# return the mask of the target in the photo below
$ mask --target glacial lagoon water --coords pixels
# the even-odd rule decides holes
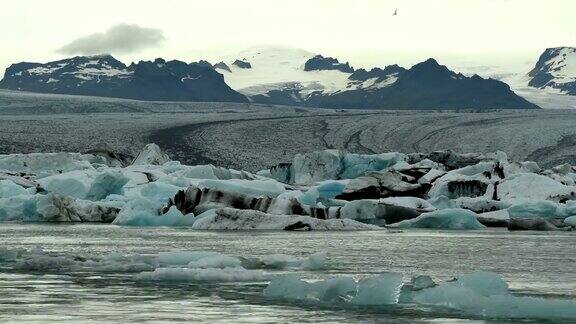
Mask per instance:
[[[23,249],[32,250],[41,247],[52,254],[79,258],[109,254],[113,252],[124,254],[153,254],[162,251],[215,251],[231,256],[262,257],[273,254],[284,254],[303,257],[322,250],[328,254],[326,269],[320,271],[284,270],[275,273],[299,273],[304,279],[314,280],[338,276],[360,277],[389,272],[402,273],[407,281],[411,275],[426,274],[439,281],[482,270],[496,272],[506,280],[514,294],[576,301],[576,235],[572,232],[509,232],[497,229],[482,231],[426,231],[422,230],[367,232],[210,232],[191,231],[185,228],[135,228],[106,225],[58,225],[2,223],[0,227],[0,249],[8,250]],[[269,323],[378,322],[395,323],[418,322],[497,322],[510,320],[473,317],[448,309],[411,305],[376,307],[344,307],[332,304],[319,304],[272,299],[262,295],[267,282],[221,283],[165,283],[136,281],[133,272],[104,272],[85,269],[74,271],[55,268],[30,271],[15,270],[0,261],[0,322],[68,322],[85,323],[92,322],[125,323],[131,322],[204,321],[226,323]]]

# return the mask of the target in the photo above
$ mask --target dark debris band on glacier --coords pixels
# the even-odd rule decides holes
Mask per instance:
[[[195,162],[203,163],[217,161],[218,165],[254,171],[282,162],[291,160],[294,154],[329,148],[343,149],[355,153],[369,153],[390,151],[409,152],[428,152],[444,149],[451,149],[461,152],[492,152],[500,149],[516,160],[534,160],[545,168],[567,162],[575,164],[576,129],[572,126],[576,123],[576,111],[510,111],[475,113],[471,112],[369,111],[342,111],[258,105],[214,103],[160,103],[86,97],[28,94],[0,91],[0,153],[65,151],[76,152],[91,149],[103,143],[121,152],[135,153],[148,142],[157,142],[174,157],[188,163]]]

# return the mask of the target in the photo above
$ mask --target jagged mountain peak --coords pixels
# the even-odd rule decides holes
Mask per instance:
[[[321,55],[316,55],[305,62],[304,66],[304,70],[307,71],[335,70],[347,73],[353,73],[354,69],[350,66],[348,62],[344,63],[340,63],[336,58],[329,57],[325,57]]]
[[[530,77],[529,86],[537,88],[550,88],[558,90],[566,94],[572,95],[576,95],[576,48],[572,47],[556,47],[546,49],[541,55],[534,68],[527,74]]]

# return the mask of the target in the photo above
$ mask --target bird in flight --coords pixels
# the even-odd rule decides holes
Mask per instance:
[[[393,16],[397,16],[398,14],[397,10],[396,8],[393,14]]]

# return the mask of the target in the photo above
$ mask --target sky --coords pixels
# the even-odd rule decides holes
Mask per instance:
[[[498,66],[507,66],[511,69],[520,69],[534,63],[545,47],[576,46],[576,0],[570,0],[263,0],[108,0],[90,1],[68,0],[0,0],[0,24],[2,47],[0,51],[0,67],[2,71],[12,63],[23,61],[44,62],[80,54],[89,54],[93,52],[108,52],[126,63],[152,58],[178,59],[189,62],[204,59],[214,62],[252,46],[269,44],[300,48],[349,62],[355,67],[368,67],[396,64],[408,67],[431,56],[454,69],[489,71]],[[397,8],[398,16],[391,15]]]

